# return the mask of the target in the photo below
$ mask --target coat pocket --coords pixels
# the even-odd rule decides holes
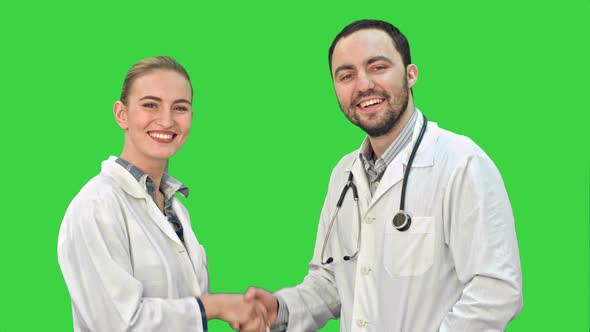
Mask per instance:
[[[411,226],[408,230],[401,232],[394,228],[390,221],[386,226],[384,244],[384,268],[391,277],[398,277],[417,276],[422,274],[428,270],[432,265],[434,256],[434,217],[413,217]]]

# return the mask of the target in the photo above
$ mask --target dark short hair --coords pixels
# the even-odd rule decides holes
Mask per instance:
[[[404,35],[394,26],[387,22],[379,20],[371,20],[366,19],[353,22],[348,25],[336,36],[329,49],[329,58],[330,74],[332,71],[332,57],[335,46],[339,40],[352,34],[357,31],[367,29],[377,29],[386,32],[391,37],[394,47],[401,55],[402,60],[405,68],[411,63],[410,49],[408,41]]]

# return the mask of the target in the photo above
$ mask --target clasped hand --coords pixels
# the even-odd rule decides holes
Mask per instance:
[[[265,291],[252,288],[244,295],[240,294],[211,294],[201,297],[208,319],[220,319],[228,322],[233,329],[242,332],[264,332],[268,331],[268,327],[272,325],[276,319],[276,310],[270,316],[266,305],[264,292],[274,299],[273,295]],[[257,293],[261,293],[260,297]]]

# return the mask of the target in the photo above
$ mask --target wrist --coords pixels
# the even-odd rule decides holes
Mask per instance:
[[[219,302],[218,295],[212,294],[206,294],[208,295],[204,295],[200,298],[205,309],[207,320],[216,319],[218,319],[220,314]]]

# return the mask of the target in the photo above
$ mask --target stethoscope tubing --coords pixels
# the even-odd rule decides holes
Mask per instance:
[[[401,193],[400,204],[400,211],[404,211],[405,203],[406,189],[411,167],[413,163],[414,158],[421,142],[425,133],[427,125],[427,118],[423,114],[423,124],[419,134],[411,152],[404,174]]]
[[[353,198],[357,207],[358,232],[357,239],[357,246],[353,255],[342,257],[346,261],[354,259],[360,251],[361,241],[361,219],[357,188],[356,187],[353,182],[353,174],[351,170],[348,179],[337,202],[335,210],[330,221],[328,229],[323,243],[320,260],[322,265],[333,263],[333,258],[329,257],[325,262],[323,259],[331,231],[338,213],[342,205],[349,188],[353,190]],[[423,115],[423,123],[420,131],[412,150],[404,173],[400,201],[400,211],[394,215],[392,222],[393,226],[399,231],[402,232],[408,230],[411,225],[411,217],[404,211],[406,190],[411,167],[415,156],[425,133],[427,125],[427,119],[425,115]],[[398,217],[402,220],[397,226],[396,220]]]

